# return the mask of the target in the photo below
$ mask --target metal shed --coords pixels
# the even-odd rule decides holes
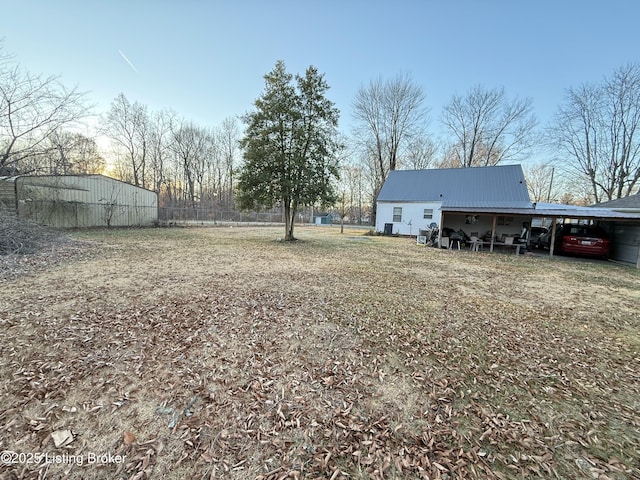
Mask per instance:
[[[48,175],[46,176],[20,176],[13,179],[15,186],[16,205],[18,216],[26,218],[41,224],[65,228],[75,228],[105,226],[150,226],[157,222],[158,216],[157,193],[102,175]]]
[[[635,263],[640,269],[640,222],[632,223],[616,222],[610,224],[610,228],[612,235],[611,258],[624,263]],[[640,192],[636,194],[602,203],[595,205],[598,208],[607,208],[618,212],[632,214],[640,215]]]
[[[333,221],[333,218],[331,214],[328,214],[324,215],[319,215],[315,216],[315,222],[313,222],[317,225],[332,225]]]

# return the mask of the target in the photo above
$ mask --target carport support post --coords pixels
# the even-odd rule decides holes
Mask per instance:
[[[497,215],[493,214],[492,226],[491,235],[490,248],[490,252],[493,252],[494,246],[494,241],[496,234]]]
[[[556,233],[556,217],[552,217],[552,230],[550,242],[550,257],[553,257]]]

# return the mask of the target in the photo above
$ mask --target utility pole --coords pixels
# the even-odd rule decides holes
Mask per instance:
[[[552,187],[554,176],[555,167],[552,167],[551,177],[549,187],[547,198],[547,203],[549,203],[552,189]]]

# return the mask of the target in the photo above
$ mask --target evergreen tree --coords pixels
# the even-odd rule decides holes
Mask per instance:
[[[298,75],[294,77],[286,71],[284,61],[278,61],[272,71],[265,75],[265,91],[254,103],[255,110],[242,117],[247,129],[241,143],[244,150],[244,161],[238,177],[238,202],[241,208],[248,210],[272,207],[279,204],[283,206],[285,218],[285,240],[294,240],[294,220],[299,207],[319,204],[332,204],[336,197],[332,181],[338,178],[337,143],[337,126],[339,113],[332,102],[324,97],[329,87],[315,67],[311,66],[307,69],[304,77]]]

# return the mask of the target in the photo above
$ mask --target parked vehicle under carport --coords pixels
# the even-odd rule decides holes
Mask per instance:
[[[560,254],[569,254],[607,259],[609,255],[609,248],[610,244],[609,237],[605,230],[600,227],[596,226],[573,224],[565,224],[557,227],[554,246],[554,252]],[[540,236],[538,240],[538,248],[550,248],[552,231],[551,230]]]
[[[548,232],[548,228],[540,226],[533,226],[535,227],[531,227],[531,231],[529,237],[528,244],[533,247],[537,247],[538,243],[540,237]]]

